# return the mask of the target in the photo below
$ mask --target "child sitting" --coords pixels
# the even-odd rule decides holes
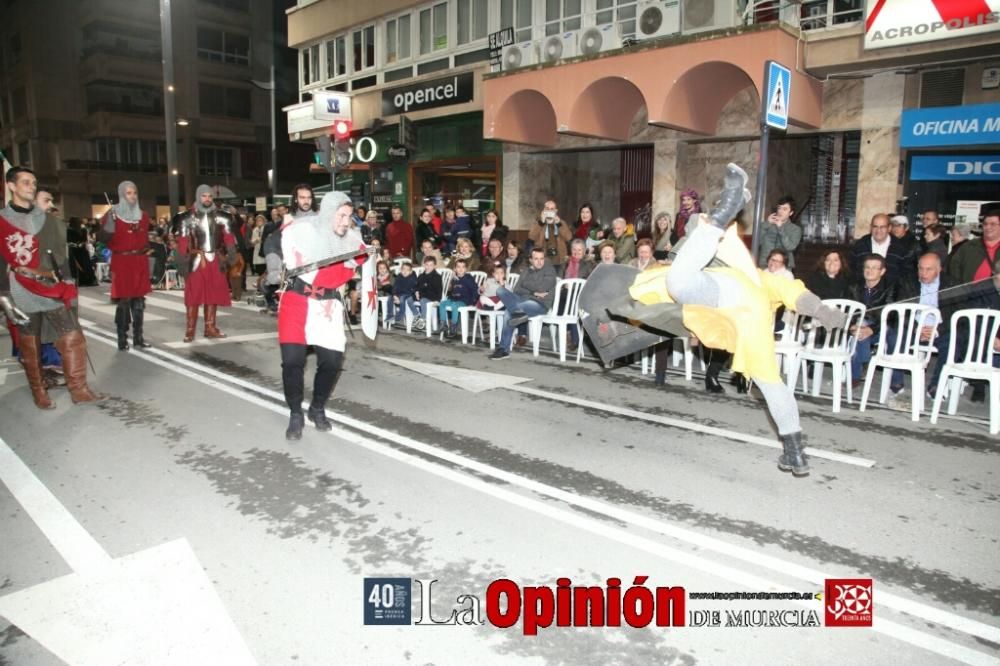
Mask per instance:
[[[400,265],[400,273],[393,282],[391,302],[393,306],[395,323],[401,326],[407,309],[415,313],[417,312],[414,302],[414,293],[416,289],[417,276],[414,274],[412,266],[408,261]]]
[[[503,304],[497,293],[498,289],[505,286],[506,278],[506,269],[502,265],[498,265],[493,268],[492,276],[488,277],[484,284],[480,289],[480,293],[478,305],[479,309],[494,310],[502,308]]]
[[[447,314],[451,313],[450,323],[445,330],[445,338],[454,339],[457,335],[457,329],[460,316],[459,309],[465,306],[475,306],[478,295],[478,286],[472,276],[467,273],[467,260],[459,258],[454,263],[454,275],[449,290],[448,299],[441,301],[438,307],[439,320],[443,328],[448,319]]]
[[[439,302],[442,297],[443,283],[441,274],[436,271],[437,260],[432,256],[424,256],[423,261],[423,272],[417,279],[416,288],[414,296],[416,314],[418,318],[415,324],[417,330],[424,330],[427,307],[430,302]]]
[[[393,300],[391,297],[393,293],[393,277],[389,270],[387,263],[383,260],[379,260],[376,265],[376,274],[375,278],[377,291],[379,297],[390,297],[387,303],[386,314],[387,319],[393,317],[394,308],[393,307]]]

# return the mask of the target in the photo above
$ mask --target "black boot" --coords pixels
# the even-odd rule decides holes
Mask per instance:
[[[747,394],[749,390],[749,383],[745,376],[739,373],[734,373],[731,379],[731,383],[736,389],[739,394]]]
[[[316,429],[323,432],[332,431],[333,425],[330,420],[326,417],[324,407],[318,407],[310,406],[307,413],[309,420],[315,425]]]
[[[143,320],[144,322],[144,308],[145,302],[144,298],[131,299],[130,308],[132,321],[133,339],[133,345],[137,348],[150,348],[152,345],[144,341]]]
[[[127,336],[129,326],[130,312],[129,303],[128,299],[120,299],[116,308],[115,318],[117,337],[117,345],[119,350],[126,352],[129,348]]]
[[[705,380],[705,388],[707,392],[719,394],[724,393],[724,389],[718,380],[718,377],[726,361],[725,354],[709,350],[709,361],[706,369]]]
[[[304,426],[304,415],[300,412],[291,412],[287,429],[285,434],[286,440],[293,441],[301,440]]]
[[[778,467],[781,471],[790,472],[797,477],[803,477],[809,475],[809,468],[807,458],[803,451],[801,430],[796,432],[779,436],[783,446],[783,452],[779,458]]]

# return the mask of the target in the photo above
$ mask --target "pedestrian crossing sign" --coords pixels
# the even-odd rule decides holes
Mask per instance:
[[[790,70],[774,61],[768,61],[766,66],[767,82],[764,103],[765,123],[772,128],[787,130],[788,120],[790,77]]]

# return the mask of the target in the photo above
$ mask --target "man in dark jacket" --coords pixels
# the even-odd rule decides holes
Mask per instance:
[[[894,285],[890,284],[886,278],[887,273],[886,262],[882,256],[870,253],[862,262],[863,279],[850,287],[848,298],[865,304],[867,310],[871,311],[896,301]],[[881,324],[881,312],[877,311],[867,315],[854,333],[857,338],[856,349],[851,361],[852,376],[853,382],[859,382],[862,376],[864,364],[870,360],[874,343],[879,340]],[[901,386],[890,386],[895,391]],[[888,219],[884,221],[888,226]],[[886,337],[890,337],[891,331]]]
[[[526,323],[530,317],[546,314],[551,308],[554,302],[557,277],[555,269],[546,260],[546,251],[540,247],[532,249],[529,267],[521,272],[521,276],[513,291],[503,288],[498,289],[497,294],[506,307],[505,320],[500,343],[490,358],[494,360],[508,358],[515,329],[519,326]]]
[[[890,219],[890,231],[894,244],[898,244],[901,257],[900,270],[897,281],[900,284],[913,282],[916,278],[916,270],[918,258],[920,251],[920,242],[911,232],[908,218],[904,215],[896,215]]]
[[[889,232],[890,223],[888,215],[879,213],[873,216],[871,223],[871,233],[858,239],[851,248],[850,255],[850,267],[854,276],[862,276],[864,260],[872,253],[883,257],[886,265],[885,281],[889,284],[895,284],[898,278],[904,258],[900,244]]]

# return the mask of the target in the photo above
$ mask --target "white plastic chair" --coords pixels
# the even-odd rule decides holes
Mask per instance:
[[[99,283],[110,282],[110,263],[98,262],[95,268],[95,272]]]
[[[948,414],[956,414],[962,380],[983,380],[989,383],[990,434],[1000,434],[1000,368],[993,367],[993,359],[996,354],[993,345],[1000,331],[1000,311],[982,308],[955,311],[951,319],[951,335],[946,359],[936,389],[930,422],[936,425],[945,388],[950,382]],[[965,349],[958,349],[959,331],[967,331]]]
[[[886,403],[893,369],[911,372],[912,397],[911,404],[911,420],[918,421],[923,408],[925,389],[924,372],[934,348],[933,342],[937,335],[937,324],[941,322],[940,311],[935,307],[916,303],[886,305],[881,311],[881,338],[876,352],[868,364],[859,410],[864,412],[877,367],[883,368],[879,402]],[[921,339],[921,330],[925,327],[931,327],[934,331],[927,341]],[[891,345],[888,341],[890,326],[895,330],[895,341]]]
[[[511,273],[506,276],[505,281],[505,287],[509,290],[513,290],[516,286],[519,280],[520,275],[516,273]]]
[[[561,363],[566,361],[566,333],[570,325],[575,325],[578,333],[577,362],[582,358],[582,327],[579,320],[578,307],[579,297],[586,280],[576,278],[557,280],[553,305],[549,313],[529,318],[529,336],[532,341],[534,356],[538,356],[542,330],[546,325],[550,326],[553,351],[558,349]]]
[[[686,381],[691,381],[693,376],[693,364],[695,357],[692,347],[692,336],[679,336],[673,338],[673,348],[671,352],[671,360],[675,368],[683,363]],[[641,368],[641,374],[645,375],[651,371],[652,359],[651,348],[643,349],[640,356]],[[706,365],[702,354],[697,355],[703,374],[706,370]],[[679,343],[681,349],[677,349]]]
[[[384,329],[388,330],[390,326],[388,314],[388,305],[390,296],[378,296],[378,304],[380,309],[382,325]]]
[[[475,314],[478,306],[463,306],[459,308],[460,327],[461,333],[462,344],[467,344],[469,329],[469,318],[470,314]],[[486,273],[482,271],[469,271],[468,273],[475,280],[477,287],[481,288],[485,283],[488,277]],[[473,334],[473,343],[475,339]]]
[[[852,328],[858,326],[863,319],[866,308],[862,303],[846,299],[832,299],[823,301],[827,305],[834,306],[847,315],[847,324],[845,328],[829,329],[814,326],[809,332],[802,350],[799,354],[791,359],[792,391],[797,387],[800,367],[802,371],[803,389],[808,391],[808,363],[812,363],[814,371],[812,395],[817,398],[822,384],[824,364],[830,364],[833,372],[833,412],[837,414],[840,410],[842,387],[846,386],[847,403],[851,403],[853,398],[852,391],[851,359],[856,347],[856,337],[850,332]]]
[[[178,288],[183,288],[183,280],[176,269],[167,269],[165,272],[165,290],[172,290]]]
[[[785,318],[785,326],[777,335],[775,343],[775,352],[779,359],[780,366],[786,375],[786,384],[794,390],[796,376],[790,371],[796,364],[795,360],[803,351],[807,334],[802,326],[812,319],[808,316],[790,311],[790,317]]]

